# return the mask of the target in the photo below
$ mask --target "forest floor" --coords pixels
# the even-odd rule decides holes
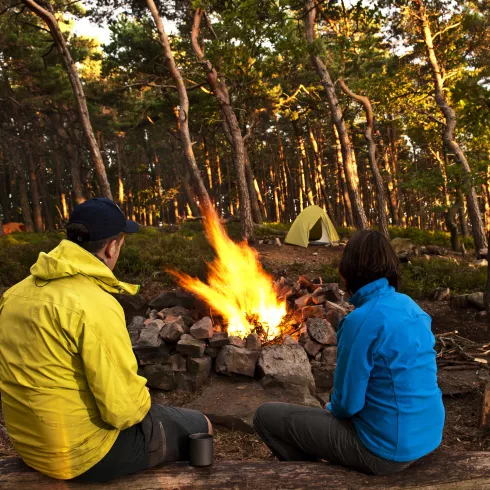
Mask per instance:
[[[339,280],[336,270],[342,252],[341,248],[312,247],[307,249],[288,246],[264,245],[256,245],[259,257],[265,268],[275,278],[284,276],[294,280],[303,274],[312,278],[320,276],[327,282]],[[443,397],[446,410],[446,421],[443,440],[440,449],[475,450],[483,450],[490,451],[490,434],[482,431],[479,427],[480,412],[482,404],[482,393],[478,390],[458,395]],[[417,300],[421,307],[433,318],[433,334],[457,331],[460,336],[479,342],[489,339],[488,321],[477,314],[476,310],[459,310],[451,309],[447,302],[434,302],[427,299],[427,295],[421,293],[421,298]],[[271,453],[263,443],[254,435],[217,428],[215,432],[215,454],[217,460],[266,460],[272,458]],[[156,389],[152,394],[154,401],[176,406],[182,406],[190,402],[200,394],[158,392]],[[149,299],[161,291],[163,284],[150,280],[144,282],[142,293]],[[16,454],[4,432],[0,431],[0,457]],[[413,275],[407,276],[407,281],[412,281]],[[3,417],[0,411],[0,421],[3,426]],[[464,279],[461,275],[457,280],[461,283]],[[448,280],[455,281],[451,276]],[[432,287],[431,283],[426,287]]]

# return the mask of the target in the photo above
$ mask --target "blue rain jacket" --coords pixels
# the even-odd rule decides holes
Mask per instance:
[[[408,296],[397,293],[384,278],[362,287],[349,301],[357,308],[341,322],[337,333],[338,351],[332,399],[327,408],[339,419],[351,418],[360,440],[372,453],[391,461],[406,462],[416,460],[437,448],[441,443],[445,415],[441,392],[437,383],[435,340],[431,330],[431,318]]]

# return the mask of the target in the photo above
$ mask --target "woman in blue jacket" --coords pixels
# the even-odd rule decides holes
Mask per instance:
[[[431,330],[431,318],[408,296],[398,293],[398,260],[388,240],[377,231],[363,231],[356,234],[346,246],[339,268],[339,272],[351,297],[350,302],[357,308],[340,323],[337,334],[338,350],[333,392],[331,401],[325,409],[278,403],[267,403],[259,407],[254,418],[254,424],[258,434],[279,459],[290,461],[313,461],[323,459],[368,473],[379,474],[391,474],[405,469],[416,460],[436,449],[441,443],[445,416],[441,392],[437,383],[435,340]]]

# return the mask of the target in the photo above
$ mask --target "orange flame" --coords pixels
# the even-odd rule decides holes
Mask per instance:
[[[258,259],[258,253],[244,242],[237,244],[230,239],[214,210],[203,210],[205,233],[217,256],[212,263],[208,264],[208,284],[180,272],[172,272],[182,287],[196,294],[222,315],[226,322],[229,335],[238,336],[244,338],[256,328],[249,321],[258,322],[262,326],[266,339],[273,339],[281,333],[280,328],[281,321],[286,314],[286,302],[278,300],[273,284],[273,280],[263,269]]]

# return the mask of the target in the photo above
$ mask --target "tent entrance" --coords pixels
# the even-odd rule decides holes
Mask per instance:
[[[309,245],[325,245],[331,243],[328,233],[328,231],[321,218],[319,218],[315,224],[311,229],[309,233]]]

